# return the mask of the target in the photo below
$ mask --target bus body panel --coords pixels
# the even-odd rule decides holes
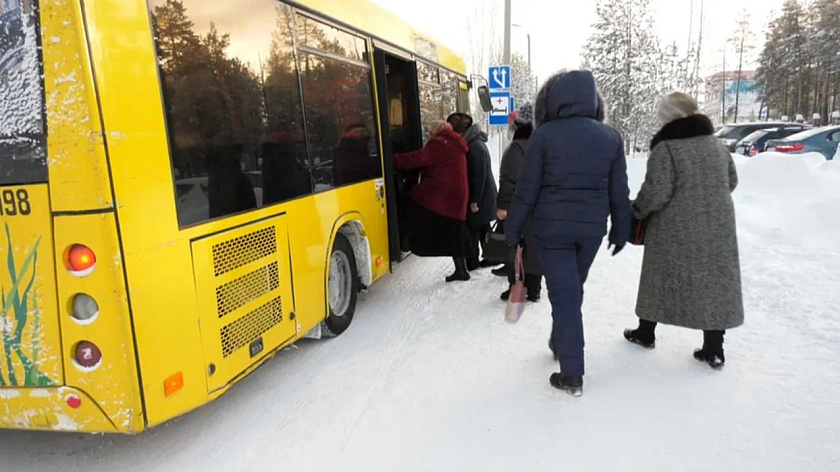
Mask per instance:
[[[244,370],[296,335],[295,307],[292,292],[288,234],[286,216],[279,216],[209,236],[193,242],[192,247],[199,321],[202,336],[204,357],[208,374],[208,393],[224,387]]]
[[[2,237],[0,245],[0,288],[2,307],[0,318],[0,398],[4,387],[50,387],[64,384],[54,275],[55,269],[53,258],[48,188],[46,184],[0,187],[0,213]]]
[[[0,390],[0,412],[0,427],[108,432],[142,430],[144,422],[128,307],[104,146],[79,2],[61,0],[39,3],[40,32],[45,106],[46,142],[49,184],[3,187],[0,193],[14,195],[16,216],[4,207],[3,218],[7,250],[1,250],[8,275],[0,275],[0,285],[11,310],[2,312],[15,319],[9,340],[12,356],[22,363],[16,382],[27,389]],[[69,248],[80,243],[92,249],[99,261],[89,274],[71,274],[67,262]],[[98,315],[87,322],[78,322],[72,317],[74,296],[81,293],[92,296],[98,306]],[[103,362],[85,369],[75,362],[77,344],[82,341],[93,342],[103,355]],[[15,291],[10,285],[14,270],[22,283]]]
[[[460,56],[450,49],[432,41],[422,33],[408,25],[404,20],[374,4],[367,0],[298,0],[294,2],[305,8],[316,11],[325,16],[338,19],[343,23],[373,36],[385,39],[389,42],[427,59],[432,60],[452,70],[462,72],[466,70],[465,62]]]
[[[54,0],[41,2],[44,81],[48,128],[49,184],[16,186],[28,192],[35,220],[8,225],[17,270],[41,237],[33,287],[43,321],[28,348],[38,347],[37,375],[43,385],[21,388],[0,388],[0,427],[131,433],[159,424],[213,400],[284,347],[316,328],[329,312],[327,267],[336,234],[354,232],[361,279],[366,286],[390,272],[385,179],[374,179],[190,226],[179,225],[168,131],[148,4],[141,0]],[[260,261],[236,269],[219,279],[214,272],[212,247],[267,226],[275,228],[277,254],[265,261],[278,264],[284,318],[276,331],[264,331],[260,344],[241,347],[220,360],[220,329],[218,289],[260,268]],[[367,2],[314,0],[295,4],[329,17],[414,52],[420,35],[392,15]],[[77,277],[66,270],[67,249],[78,242],[91,248],[97,256],[97,267],[89,276]],[[98,301],[100,316],[89,326],[72,320],[72,299],[78,293],[90,294]],[[102,352],[103,362],[93,369],[82,369],[74,360],[76,344],[84,340],[94,342]],[[464,71],[463,60],[439,45],[433,58],[427,51],[421,55],[453,70]],[[242,314],[254,311],[270,294],[251,300],[237,308]],[[0,283],[5,287],[12,282],[0,272]],[[6,265],[4,245],[0,245],[1,264]],[[374,104],[379,84],[372,84]],[[24,374],[24,366],[16,365],[16,374]],[[79,399],[78,407],[71,407],[69,399]],[[0,364],[5,372],[5,360],[0,349]],[[245,15],[249,8],[236,8]]]
[[[93,399],[81,390],[69,387],[0,389],[0,428],[52,431],[112,433],[127,432],[118,430]],[[76,408],[67,407],[66,400],[73,397],[80,398],[80,406]]]
[[[372,270],[374,280],[388,273],[387,225],[382,181],[365,182],[181,229],[178,223],[161,93],[150,23],[145,3],[141,1],[98,0],[84,3],[104,125],[108,136],[118,135],[120,139],[108,139],[108,147],[127,272],[148,425],[153,426],[209,402],[208,390],[225,389],[231,384],[218,384],[209,374],[211,361],[205,355],[202,332],[195,318],[201,307],[196,287],[194,241],[282,214],[288,223],[289,237],[287,247],[282,249],[295,275],[293,279],[296,322],[294,338],[279,340],[285,344],[264,345],[266,354],[295,340],[320,323],[326,315],[326,265],[338,225],[351,221],[360,221],[370,245]],[[164,386],[166,380],[177,375],[183,376],[183,387],[176,393],[167,397]]]
[[[56,257],[56,265],[64,264],[67,248],[77,243],[82,243],[93,251],[97,258],[95,269],[86,277],[78,277],[65,270],[56,271],[60,301],[59,314],[62,321],[62,343],[66,385],[82,390],[92,397],[114,424],[115,429],[125,432],[137,432],[143,429],[144,423],[131,320],[125,285],[125,275],[118,242],[117,223],[113,212],[80,215],[58,216],[54,218]],[[71,316],[73,296],[82,293],[88,294],[96,300],[99,310],[98,318],[90,324],[76,323]],[[75,359],[75,346],[82,341],[92,342],[98,347],[102,355],[101,365],[95,368],[80,368]],[[80,422],[78,430],[91,431],[88,425]]]
[[[48,126],[48,150],[50,181],[50,195],[53,212],[74,212],[113,208],[113,202],[102,130],[86,40],[84,21],[78,0],[40,1],[42,25],[42,35],[47,122]]]

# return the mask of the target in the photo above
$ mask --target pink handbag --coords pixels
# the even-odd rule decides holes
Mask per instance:
[[[525,273],[523,259],[523,250],[522,246],[518,246],[516,252],[514,265],[515,275],[515,282],[511,289],[509,298],[506,306],[505,317],[505,321],[509,323],[517,323],[525,309],[527,293],[524,281]]]

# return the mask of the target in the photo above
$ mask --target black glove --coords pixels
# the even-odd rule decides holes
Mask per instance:
[[[614,247],[612,255],[614,257],[618,255],[624,248],[626,244],[615,245],[613,243],[609,243],[608,246],[608,250],[613,248],[613,245]]]

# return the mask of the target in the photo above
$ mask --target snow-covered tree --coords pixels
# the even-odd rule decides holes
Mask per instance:
[[[610,122],[624,137],[628,151],[633,148],[640,147],[649,140],[658,128],[655,111],[656,105],[663,88],[660,67],[661,54],[649,0],[599,0],[597,7],[597,20],[584,51],[584,67],[593,71],[605,101],[607,115]]]
[[[536,91],[536,78],[531,70],[528,60],[521,53],[514,53],[511,57],[511,70],[512,74],[511,93],[515,99],[517,106],[527,102],[533,101]]]
[[[807,10],[799,0],[789,0],[784,4],[781,14],[769,24],[763,49],[759,60],[758,83],[764,90],[763,98],[773,117],[802,115],[809,116],[816,112],[826,117],[839,108],[838,97],[840,90],[840,4],[840,0],[816,0],[810,3]]]

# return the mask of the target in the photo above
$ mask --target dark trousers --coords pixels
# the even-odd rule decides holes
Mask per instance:
[[[472,254],[467,259],[467,265],[469,270],[474,270],[478,268],[480,264],[480,256],[483,252],[483,246],[487,236],[487,235],[491,229],[490,223],[478,226],[470,226],[468,230],[470,238],[470,247]]]
[[[712,352],[720,352],[722,348],[725,331],[721,330],[703,330],[704,338],[703,349]],[[655,330],[658,324],[658,323],[642,319],[640,319],[638,333],[642,336],[652,338],[655,336]]]
[[[524,284],[527,290],[528,297],[537,297],[541,294],[542,275],[535,275],[526,273],[524,279]],[[512,287],[516,281],[514,264],[506,264],[505,268],[508,272],[508,277],[509,285]]]
[[[549,242],[539,241],[537,250],[546,280],[548,294],[552,307],[553,326],[551,339],[558,356],[562,374],[570,376],[584,376],[584,332],[582,318],[583,287],[588,277],[590,268],[599,250],[603,238],[584,238],[582,239],[554,240]]]
[[[455,268],[455,274],[463,275],[469,273],[467,266],[467,262],[466,258],[460,257],[453,257],[453,261]]]

